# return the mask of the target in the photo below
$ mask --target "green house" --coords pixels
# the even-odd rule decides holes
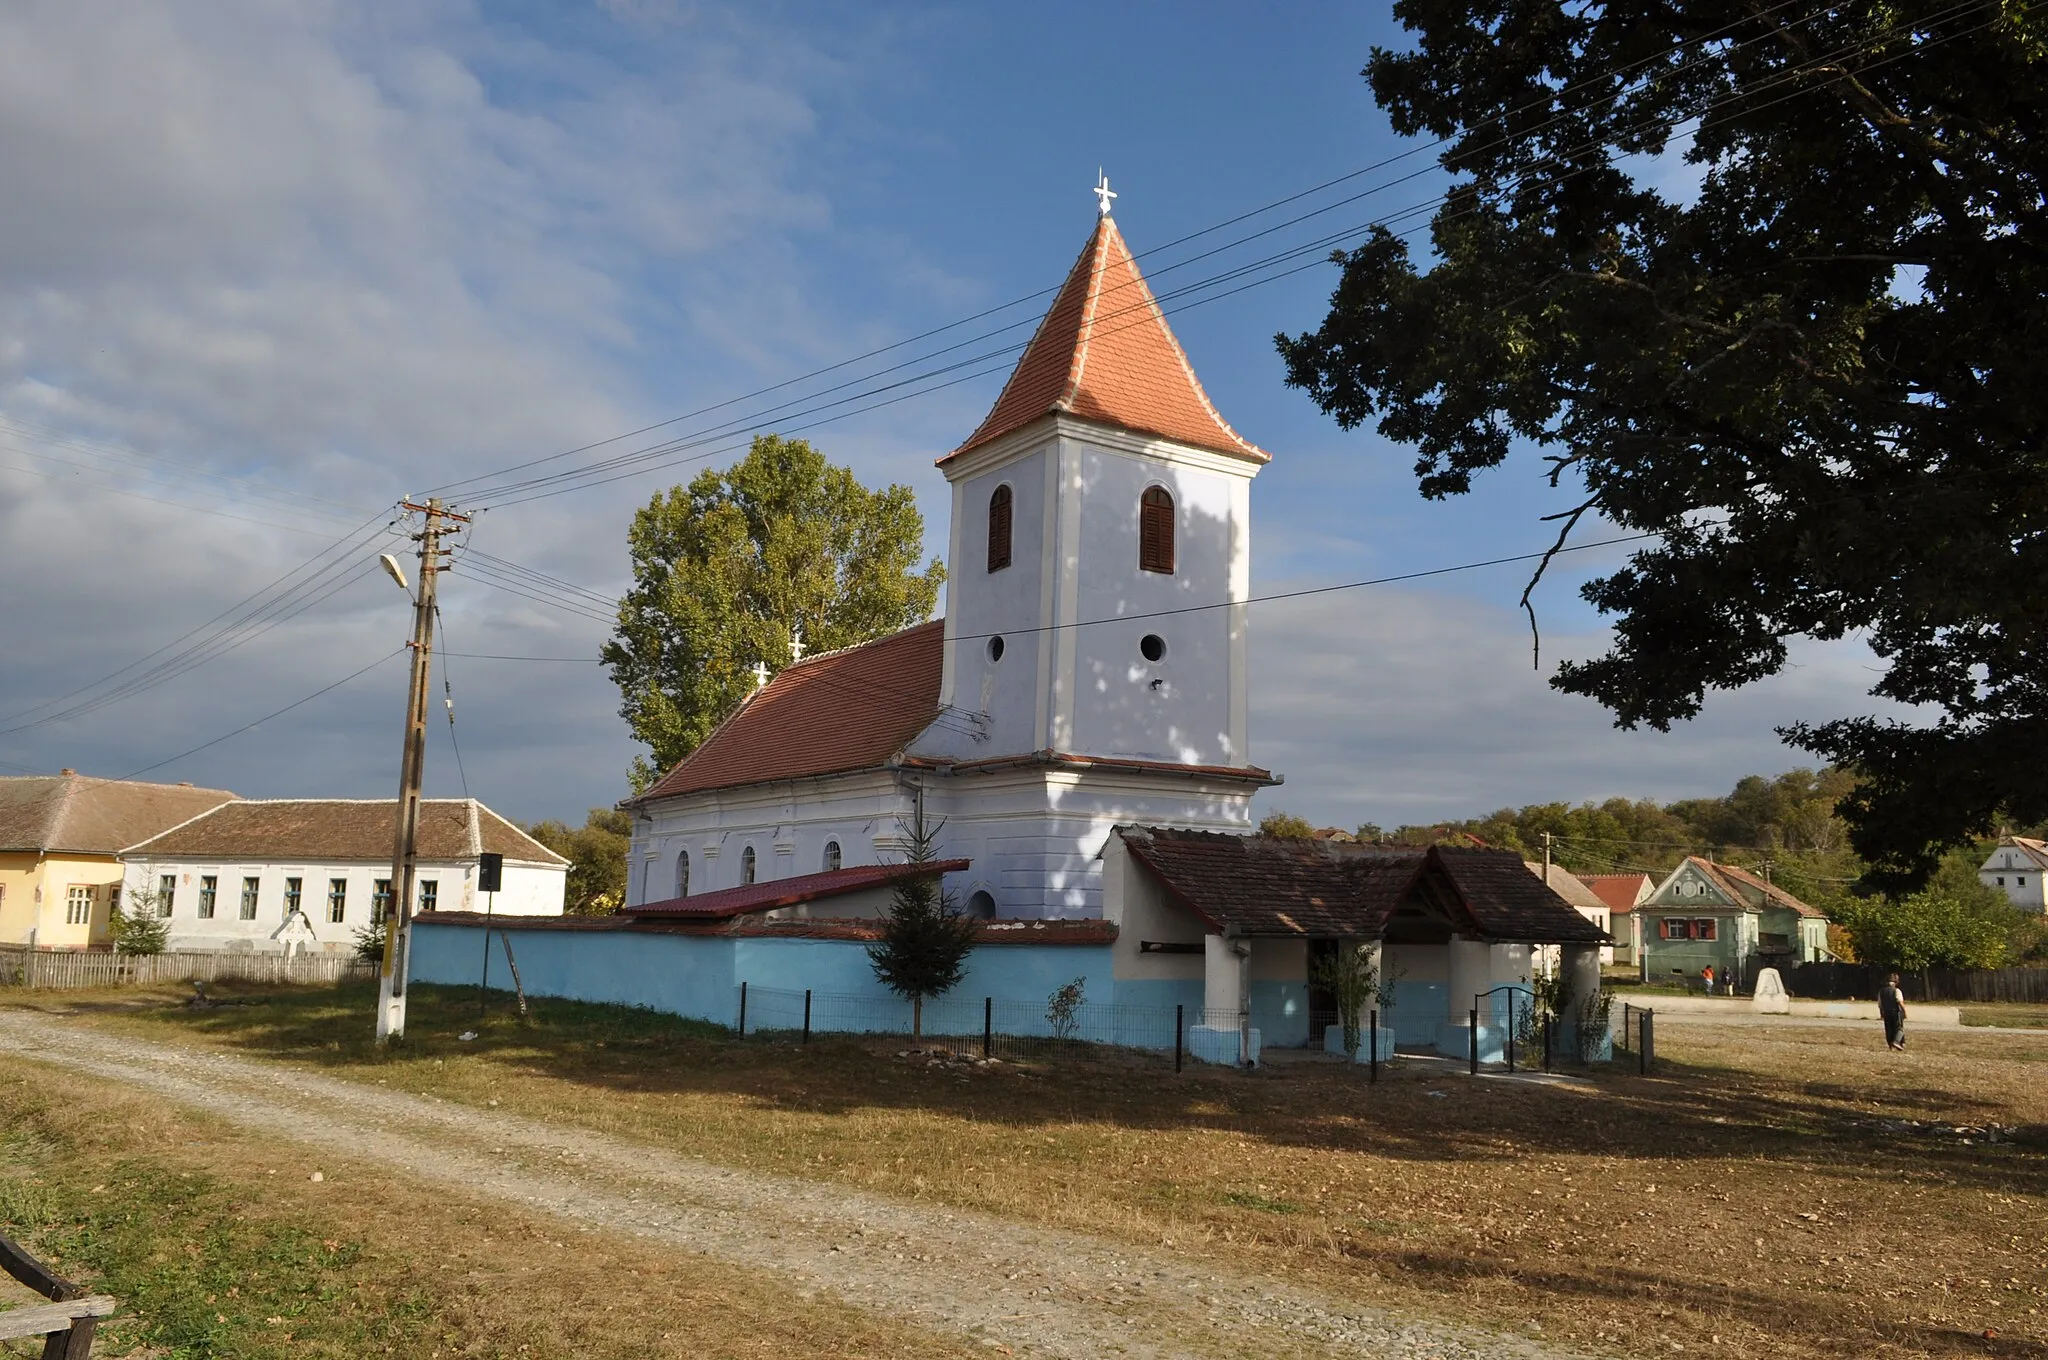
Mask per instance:
[[[1828,958],[1826,915],[1748,870],[1689,856],[1633,912],[1633,931],[1646,982],[1682,980],[1696,985],[1704,968],[1713,967],[1718,990],[1731,975],[1747,987],[1762,967],[1782,968]]]

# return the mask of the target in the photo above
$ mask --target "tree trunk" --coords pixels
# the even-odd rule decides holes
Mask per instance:
[[[913,1040],[921,1040],[922,996],[913,996]]]

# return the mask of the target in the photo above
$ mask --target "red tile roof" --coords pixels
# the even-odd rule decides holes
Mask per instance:
[[[275,800],[234,800],[126,849],[131,857],[271,860],[391,862],[397,826],[397,800],[283,799]],[[502,854],[508,861],[560,866],[568,862],[489,808],[470,799],[422,799],[417,840],[419,858],[431,862],[474,861],[484,850]]]
[[[1719,877],[1724,892],[1734,901],[1742,904],[1753,895],[1769,904],[1791,910],[1805,918],[1826,919],[1826,913],[1805,903],[1787,891],[1746,870],[1697,857],[1689,857],[1690,861],[1703,870],[1711,877]],[[1747,892],[1729,890],[1731,882]]]
[[[1486,939],[1538,943],[1606,943],[1610,938],[1528,870],[1518,855],[1508,851],[1446,847],[1399,849],[1317,840],[1121,825],[1115,830],[1134,857],[1147,866],[1176,899],[1211,928],[1251,936],[1380,937],[1397,909],[1411,903],[1442,904],[1455,913],[1454,928]]]
[[[1215,411],[1112,220],[1103,216],[991,411],[979,427],[948,459],[1015,431],[1055,412],[1264,462],[1270,456],[1238,435]]]
[[[85,777],[68,770],[57,776],[0,777],[0,851],[61,852],[112,856],[132,844],[237,797],[228,791],[174,785]]]
[[[587,916],[533,917],[496,915],[489,924],[497,930],[542,930],[768,938],[831,939],[870,942],[880,937],[879,922],[837,918],[798,920],[770,920],[742,917],[724,921],[669,917]],[[1084,945],[1110,943],[1117,937],[1117,926],[1102,920],[1028,920],[1000,919],[977,923],[978,945]],[[428,917],[416,918],[418,925],[484,927],[485,913],[438,911]]]
[[[971,860],[961,858],[937,861],[924,865],[899,863],[850,866],[837,870],[762,882],[624,908],[621,915],[711,919],[728,919],[874,888],[891,886],[901,881],[925,875],[961,872],[971,866]]]
[[[943,659],[943,620],[935,620],[872,642],[807,658],[784,669],[753,694],[692,753],[632,802],[637,803],[720,788],[879,767],[889,763],[938,716]]]
[[[1617,873],[1613,874],[1582,874],[1577,877],[1614,911],[1625,913],[1633,911],[1638,902],[1655,886],[1655,880],[1643,873]]]

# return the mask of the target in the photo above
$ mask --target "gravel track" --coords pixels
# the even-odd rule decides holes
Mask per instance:
[[[339,1148],[354,1162],[554,1215],[589,1231],[632,1234],[779,1275],[805,1296],[822,1292],[865,1308],[1028,1356],[1211,1360],[1252,1355],[1373,1357],[1377,1360],[1576,1360],[1576,1354],[1536,1341],[1368,1309],[1269,1277],[1228,1273],[1183,1256],[956,1210],[899,1201],[836,1184],[733,1169],[573,1128],[328,1076],[281,1063],[96,1032],[60,1015],[0,1010],[0,1045],[20,1056],[129,1085],[240,1125],[304,1143],[331,1157]]]

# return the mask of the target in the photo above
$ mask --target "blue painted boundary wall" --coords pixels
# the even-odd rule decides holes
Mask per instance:
[[[641,1007],[730,1026],[736,1023],[740,982],[765,990],[800,994],[806,990],[873,1005],[858,1007],[869,1016],[908,1014],[908,1005],[874,978],[864,943],[842,940],[699,936],[646,932],[521,927],[508,932],[527,994]],[[978,1033],[982,998],[991,998],[1014,1016],[1025,1006],[1041,1025],[1050,994],[1078,977],[1090,1005],[1118,1003],[1108,944],[1003,945],[978,946],[971,955],[966,976],[947,1001],[949,1010],[972,1001]],[[482,928],[415,920],[410,977],[425,983],[475,984],[482,969]],[[503,950],[493,933],[490,973],[496,987],[509,987]],[[749,1024],[786,1027],[778,1011],[762,1009]],[[1200,1006],[1200,983],[1195,982],[1191,1002]],[[826,1029],[829,1017],[818,1015],[814,1026]],[[1142,996],[1134,1004],[1152,1005],[1155,999]]]
[[[508,931],[525,990],[531,995],[641,1007],[729,1026],[737,1024],[740,983],[749,984],[749,1029],[795,1029],[802,1023],[802,993],[816,993],[811,1026],[821,1032],[908,1032],[910,1006],[876,980],[863,942],[834,939],[727,937],[583,928],[556,930],[523,925]],[[1189,1028],[1203,1024],[1201,979],[1115,981],[1108,944],[986,944],[973,950],[964,980],[946,997],[925,1003],[927,1033],[980,1034],[987,1001],[997,1030],[1008,1035],[1049,1036],[1048,1001],[1057,989],[1079,979],[1086,1001],[1078,1037],[1129,1046],[1171,1048],[1176,1007]],[[413,931],[411,978],[425,983],[475,984],[482,973],[482,927],[417,919]],[[1252,985],[1251,1022],[1265,1046],[1295,1047],[1310,1043],[1305,985],[1261,980]],[[499,988],[510,986],[503,951],[494,931],[490,975]]]

